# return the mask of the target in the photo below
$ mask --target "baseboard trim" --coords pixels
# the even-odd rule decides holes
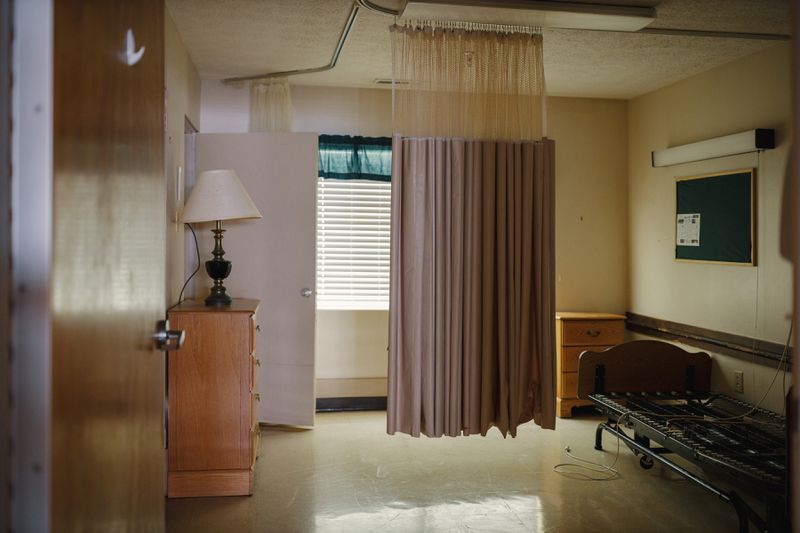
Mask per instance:
[[[377,411],[386,410],[387,403],[387,399],[384,395],[383,397],[354,397],[332,398],[317,398],[316,403],[316,412],[322,412],[349,411]]]
[[[379,397],[387,395],[388,387],[386,377],[370,377],[366,378],[316,378],[316,398],[322,398],[368,397]]]

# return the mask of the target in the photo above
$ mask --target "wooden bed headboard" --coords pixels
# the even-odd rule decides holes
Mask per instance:
[[[578,370],[578,398],[585,399],[592,393],[683,393],[689,389],[694,393],[705,393],[710,391],[711,358],[706,352],[692,353],[670,343],[651,340],[641,340],[623,343],[600,352],[586,350],[580,355]]]

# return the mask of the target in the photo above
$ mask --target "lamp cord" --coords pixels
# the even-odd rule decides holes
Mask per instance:
[[[165,312],[165,314],[183,302],[183,298],[184,292],[188,284],[195,275],[196,275],[200,268],[200,260],[198,240],[197,239],[196,234],[191,224],[185,222],[185,224],[190,230],[193,236],[196,250],[197,266],[190,276],[186,280],[183,285],[181,289],[177,303],[168,308]]]

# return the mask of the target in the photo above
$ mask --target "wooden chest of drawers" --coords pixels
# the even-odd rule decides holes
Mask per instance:
[[[624,324],[625,316],[616,314],[580,312],[556,312],[556,321],[557,415],[562,418],[571,416],[571,411],[574,406],[591,405],[590,401],[577,399],[577,381],[578,359],[581,353],[586,350],[603,350],[624,341]]]
[[[236,299],[229,308],[208,307],[201,301],[188,301],[169,311],[170,329],[186,331],[186,340],[182,349],[168,353],[168,468],[167,495],[172,497],[250,495],[253,490],[253,468],[259,445],[258,404],[259,398],[256,381],[258,360],[255,354],[257,300]]]

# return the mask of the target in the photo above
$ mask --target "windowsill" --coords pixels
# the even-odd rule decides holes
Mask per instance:
[[[326,311],[388,311],[388,304],[383,302],[317,302],[316,309]]]

